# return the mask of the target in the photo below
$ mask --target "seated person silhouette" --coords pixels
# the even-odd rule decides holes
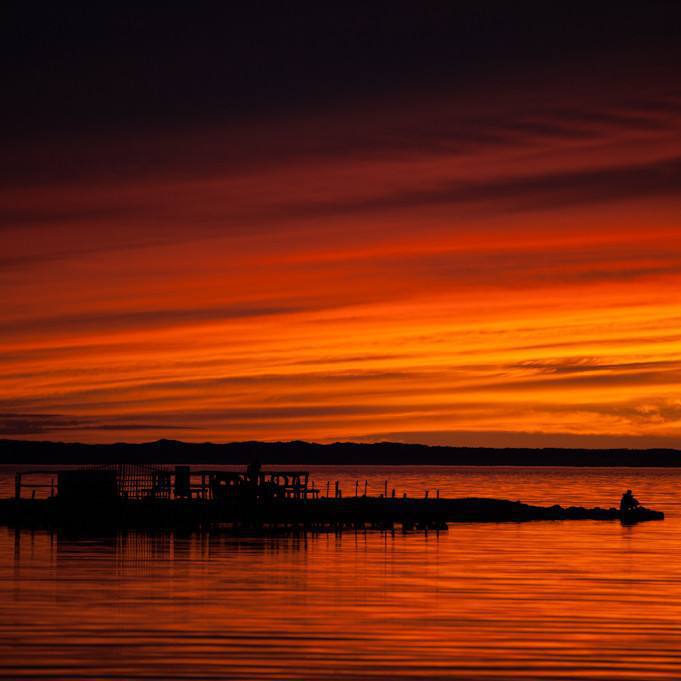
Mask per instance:
[[[639,506],[639,502],[633,495],[632,490],[627,490],[625,494],[623,494],[620,504],[620,511],[625,512],[630,511],[635,509]]]

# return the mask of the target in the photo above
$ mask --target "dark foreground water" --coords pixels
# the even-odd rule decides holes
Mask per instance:
[[[439,489],[444,496],[492,496],[545,504],[615,505],[621,492],[630,486],[643,503],[667,512],[667,520],[623,528],[618,522],[582,521],[451,525],[449,532],[394,534],[367,531],[293,538],[236,538],[227,536],[129,533],[115,537],[72,537],[44,532],[17,532],[0,526],[0,678],[163,679],[448,679],[634,679],[681,678],[681,470],[448,468],[433,467],[336,469],[320,466],[313,471],[318,484],[341,479],[344,493],[354,493],[354,481],[369,479],[369,493],[382,491],[384,485],[414,494]],[[0,490],[8,495],[12,482],[7,476]]]

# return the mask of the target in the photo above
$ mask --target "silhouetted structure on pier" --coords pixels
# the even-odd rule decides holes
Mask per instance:
[[[266,471],[250,466],[245,472],[212,470],[192,471],[189,466],[179,465],[174,468],[141,464],[104,464],[53,471],[39,470],[16,473],[15,488],[15,499],[22,499],[22,490],[50,489],[49,496],[75,502],[87,502],[121,500],[202,500],[207,501],[248,498],[254,500],[315,499],[319,497],[319,490],[310,486],[308,471]]]
[[[274,531],[307,530],[314,531],[370,528],[389,530],[400,524],[403,529],[445,530],[448,522],[516,522],[532,520],[620,520],[627,523],[664,518],[664,514],[637,506],[630,510],[552,506],[547,508],[503,500],[478,498],[446,499],[437,497],[413,498],[387,496],[387,481],[380,496],[343,496],[337,481],[334,496],[320,497],[319,490],[309,484],[309,473],[305,471],[262,471],[259,466],[249,466],[246,471],[191,470],[185,465],[170,467],[124,464],[115,464],[57,470],[16,473],[15,499],[0,500],[0,523],[16,526],[43,527],[107,527],[113,529],[128,527],[203,527],[230,526],[236,529]],[[35,499],[35,491],[49,489],[48,499]],[[23,493],[31,490],[30,499]]]

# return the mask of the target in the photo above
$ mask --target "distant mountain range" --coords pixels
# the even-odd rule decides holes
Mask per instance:
[[[681,467],[681,449],[574,449],[486,448],[435,446],[389,442],[371,443],[340,442],[331,444],[322,444],[299,441],[279,442],[189,443],[164,439],[147,443],[88,444],[0,439],[0,462],[19,464],[76,464],[116,462],[147,463],[246,464],[257,459],[263,464],[344,465],[446,465],[469,466],[598,466]]]

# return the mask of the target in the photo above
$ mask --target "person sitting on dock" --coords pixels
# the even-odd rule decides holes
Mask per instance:
[[[620,502],[620,511],[625,512],[630,511],[636,509],[639,505],[639,501],[634,497],[631,489],[628,489],[623,495]]]

